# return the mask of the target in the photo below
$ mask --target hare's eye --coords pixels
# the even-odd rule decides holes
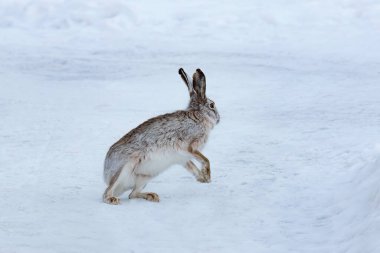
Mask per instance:
[[[214,109],[215,108],[215,104],[214,103],[210,103],[209,107],[212,109]]]

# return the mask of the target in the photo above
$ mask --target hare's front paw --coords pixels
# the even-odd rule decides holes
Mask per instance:
[[[145,199],[149,201],[155,202],[159,202],[159,200],[160,200],[158,195],[155,193],[146,193],[146,197]]]
[[[198,178],[197,177],[197,181],[201,182],[202,183],[207,183],[211,182],[211,179],[209,174],[206,169],[203,169],[199,172],[201,172]]]
[[[117,205],[121,204],[120,203],[120,202],[119,198],[115,197],[109,197],[105,199],[104,202],[108,204]]]

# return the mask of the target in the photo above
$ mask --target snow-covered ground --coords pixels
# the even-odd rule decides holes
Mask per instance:
[[[380,2],[371,0],[303,1],[153,1],[105,1],[1,0],[0,8],[0,252],[228,252],[325,252],[380,253],[380,35]],[[159,193],[161,202],[153,203],[142,200],[129,200],[126,193],[120,206],[105,205],[101,199],[105,187],[102,176],[104,156],[110,145],[135,126],[151,116],[183,108],[187,105],[187,90],[176,72],[180,66],[190,72],[199,67],[207,74],[208,94],[216,102],[222,120],[214,130],[204,153],[211,160],[212,184],[199,184],[185,169],[175,166],[153,180],[146,189]]]

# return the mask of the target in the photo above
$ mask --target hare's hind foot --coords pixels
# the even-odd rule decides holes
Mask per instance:
[[[124,191],[122,186],[121,185],[117,185],[113,183],[106,189],[103,195],[103,201],[108,204],[115,205],[119,205],[120,203],[120,199],[116,196],[120,196]]]
[[[155,202],[159,202],[159,196],[155,193],[150,192],[146,193],[140,193],[142,192],[136,193],[138,192],[132,192],[129,196],[130,199],[137,198],[142,198],[149,201]]]
[[[119,196],[125,191],[122,185],[113,183],[113,184],[106,189],[103,195],[103,201],[108,204],[115,205],[119,205],[120,203],[120,199],[117,197]]]
[[[149,201],[155,202],[159,202],[159,196],[155,193],[149,192],[145,193],[141,192],[144,188],[147,183],[151,178],[151,176],[137,174],[135,178],[135,186],[129,196],[130,199],[137,198],[141,198],[145,199]]]
[[[145,199],[149,201],[155,202],[159,202],[160,199],[159,198],[158,194],[154,193],[141,193],[146,195]]]
[[[119,205],[120,203],[120,199],[116,197],[106,197],[108,198],[104,198],[104,202],[108,204],[115,205]]]

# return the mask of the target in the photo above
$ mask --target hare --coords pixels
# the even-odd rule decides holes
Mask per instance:
[[[184,166],[199,182],[206,183],[210,183],[210,162],[200,151],[207,141],[210,132],[217,123],[219,123],[220,117],[214,102],[206,97],[206,79],[204,73],[198,68],[190,80],[184,70],[180,67],[179,72],[180,76],[187,86],[190,97],[190,101],[186,110],[181,110],[155,117],[148,120],[132,130],[111,146],[106,156],[104,166],[104,180],[108,186],[105,191],[103,197],[104,202],[110,204],[119,204],[119,196],[126,191],[132,190],[128,198],[141,198],[155,202],[159,202],[159,196],[155,193],[145,192],[141,192],[150,179],[158,175],[172,165],[177,164]],[[203,166],[200,171],[191,159],[197,160]]]

